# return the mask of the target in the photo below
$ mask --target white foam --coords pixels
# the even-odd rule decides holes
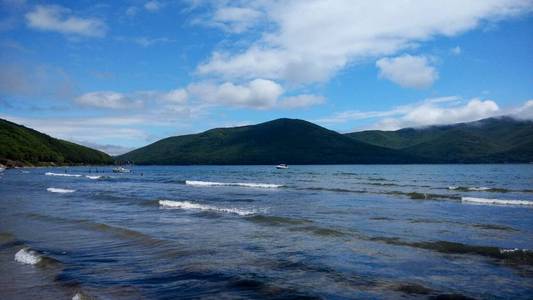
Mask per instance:
[[[47,188],[48,193],[49,192],[56,193],[72,193],[76,191],[77,190],[67,189],[57,188],[49,187],[51,188]]]
[[[55,176],[72,177],[80,177],[83,175],[75,174],[58,173],[48,172],[46,172],[45,175],[50,176]]]
[[[516,248],[512,248],[514,249],[500,249],[500,253],[502,254],[511,253],[518,252],[522,252],[523,250]]]
[[[93,298],[81,292],[77,292],[72,298],[72,300],[86,300],[93,299]]]
[[[484,191],[491,190],[491,188],[489,187],[472,187],[468,188],[468,190],[475,191]]]
[[[275,184],[257,183],[227,183],[219,182],[199,181],[195,181],[187,180],[184,182],[188,185],[201,186],[238,186],[242,187],[261,188],[278,188],[284,186],[282,185]]]
[[[220,212],[237,214],[241,216],[251,215],[255,213],[254,211],[235,208],[222,208],[209,205],[194,203],[187,201],[178,201],[164,200],[160,200],[159,203],[162,206],[172,208],[177,208],[187,210],[198,210],[213,211]]]
[[[85,177],[89,179],[96,180],[102,178],[102,177],[101,175],[97,176],[86,175]]]
[[[479,204],[496,205],[533,205],[533,201],[521,200],[498,199],[477,198],[471,197],[470,197],[463,197],[461,198],[462,202],[466,202]]]
[[[28,248],[23,248],[16,253],[14,258],[17,262],[25,264],[34,265],[39,263],[42,259],[42,257],[38,255],[38,253]]]
[[[490,190],[493,188],[487,187],[466,187],[465,189],[469,190],[470,191],[485,191]],[[456,186],[449,186],[448,188],[449,190],[453,190],[462,189],[462,187]]]
[[[72,298],[72,300],[83,300],[84,297],[83,296],[81,293],[76,293]]]

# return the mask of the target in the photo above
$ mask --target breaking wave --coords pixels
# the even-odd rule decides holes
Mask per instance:
[[[481,198],[469,197],[462,197],[461,200],[462,202],[479,204],[494,205],[532,205],[533,207],[533,201],[521,200],[496,199]]]
[[[84,176],[89,179],[95,180],[103,178],[105,176],[99,175],[95,175],[93,176],[89,175]]]
[[[479,192],[486,192],[505,193],[510,192],[510,190],[502,188],[488,187],[477,187],[457,186],[449,186],[448,189],[451,190],[466,192],[476,191]]]
[[[37,252],[32,250],[29,248],[23,248],[16,253],[14,258],[17,262],[25,264],[34,265],[39,264],[37,263],[41,262],[42,258]]]
[[[47,188],[48,193],[49,192],[56,193],[72,193],[76,191],[76,190],[71,189],[67,189],[57,188],[49,187],[51,188]]]
[[[171,208],[177,208],[185,210],[193,210],[212,211],[219,212],[236,214],[242,216],[252,215],[256,212],[251,210],[246,210],[235,208],[222,208],[209,205],[194,203],[187,201],[179,201],[163,200],[159,200],[159,205],[164,207]]]
[[[46,256],[28,247],[26,247],[21,249],[15,254],[14,259],[17,262],[24,264],[32,265],[36,265],[44,267],[56,265],[60,262],[52,258]]]
[[[45,175],[48,176],[55,176],[72,177],[80,177],[83,175],[78,174],[74,174],[60,173],[46,172]]]
[[[275,184],[257,183],[230,183],[216,182],[202,181],[198,181],[186,180],[185,183],[186,185],[201,186],[237,186],[241,187],[262,188],[278,188],[284,186],[282,185]]]

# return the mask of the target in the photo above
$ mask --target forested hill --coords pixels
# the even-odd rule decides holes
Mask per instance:
[[[422,128],[408,128],[395,131],[384,131],[374,130],[350,133],[345,135],[358,141],[391,149],[401,150],[431,162],[440,163],[512,163],[523,162],[527,163],[533,161],[533,120],[519,120],[509,117],[498,117],[485,119],[473,122],[439,126],[433,126]]]
[[[286,163],[291,164],[334,164],[377,163],[397,163],[420,162],[417,158],[401,151],[368,144],[356,140],[306,121],[294,119],[279,119],[259,124],[230,128],[217,128],[202,133],[165,138],[150,145],[135,150],[117,157],[117,161],[131,161],[137,164],[266,164]]]
[[[41,165],[86,164],[109,164],[114,161],[110,156],[103,152],[70,142],[54,138],[34,130],[0,118],[0,164],[16,166]]]

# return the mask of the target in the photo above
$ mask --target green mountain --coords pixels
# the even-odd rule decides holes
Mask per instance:
[[[533,161],[533,121],[519,120],[507,117],[485,119],[473,122],[439,126],[433,126],[422,128],[408,128],[395,131],[383,131],[375,130],[358,132],[346,134],[350,138],[362,142],[391,149],[401,150],[431,162],[440,163],[478,163],[529,162]]]
[[[296,164],[382,163],[396,163],[421,162],[418,158],[400,151],[367,144],[303,120],[287,119],[280,119],[255,125],[230,128],[219,128],[200,133],[166,138],[149,145],[117,157],[117,161],[129,161],[139,164],[275,164],[281,163]]]
[[[63,140],[53,138],[47,135],[0,118],[0,163],[10,165],[38,165],[61,164],[108,164],[113,162],[111,157],[103,152]]]

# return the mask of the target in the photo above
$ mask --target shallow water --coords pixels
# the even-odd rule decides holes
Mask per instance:
[[[381,166],[344,165],[340,166],[292,166],[287,170],[277,170],[270,166],[206,166],[134,167],[132,174],[113,174],[110,168],[81,167],[63,168],[40,168],[6,171],[0,174],[0,284],[0,299],[23,299],[38,297],[49,299],[71,298],[76,292],[103,299],[173,299],[177,298],[240,299],[289,299],[294,298],[327,299],[424,298],[447,294],[458,294],[473,298],[501,298],[526,299],[533,294],[533,248],[533,165],[415,165]],[[22,251],[24,259],[15,262],[15,254]]]

